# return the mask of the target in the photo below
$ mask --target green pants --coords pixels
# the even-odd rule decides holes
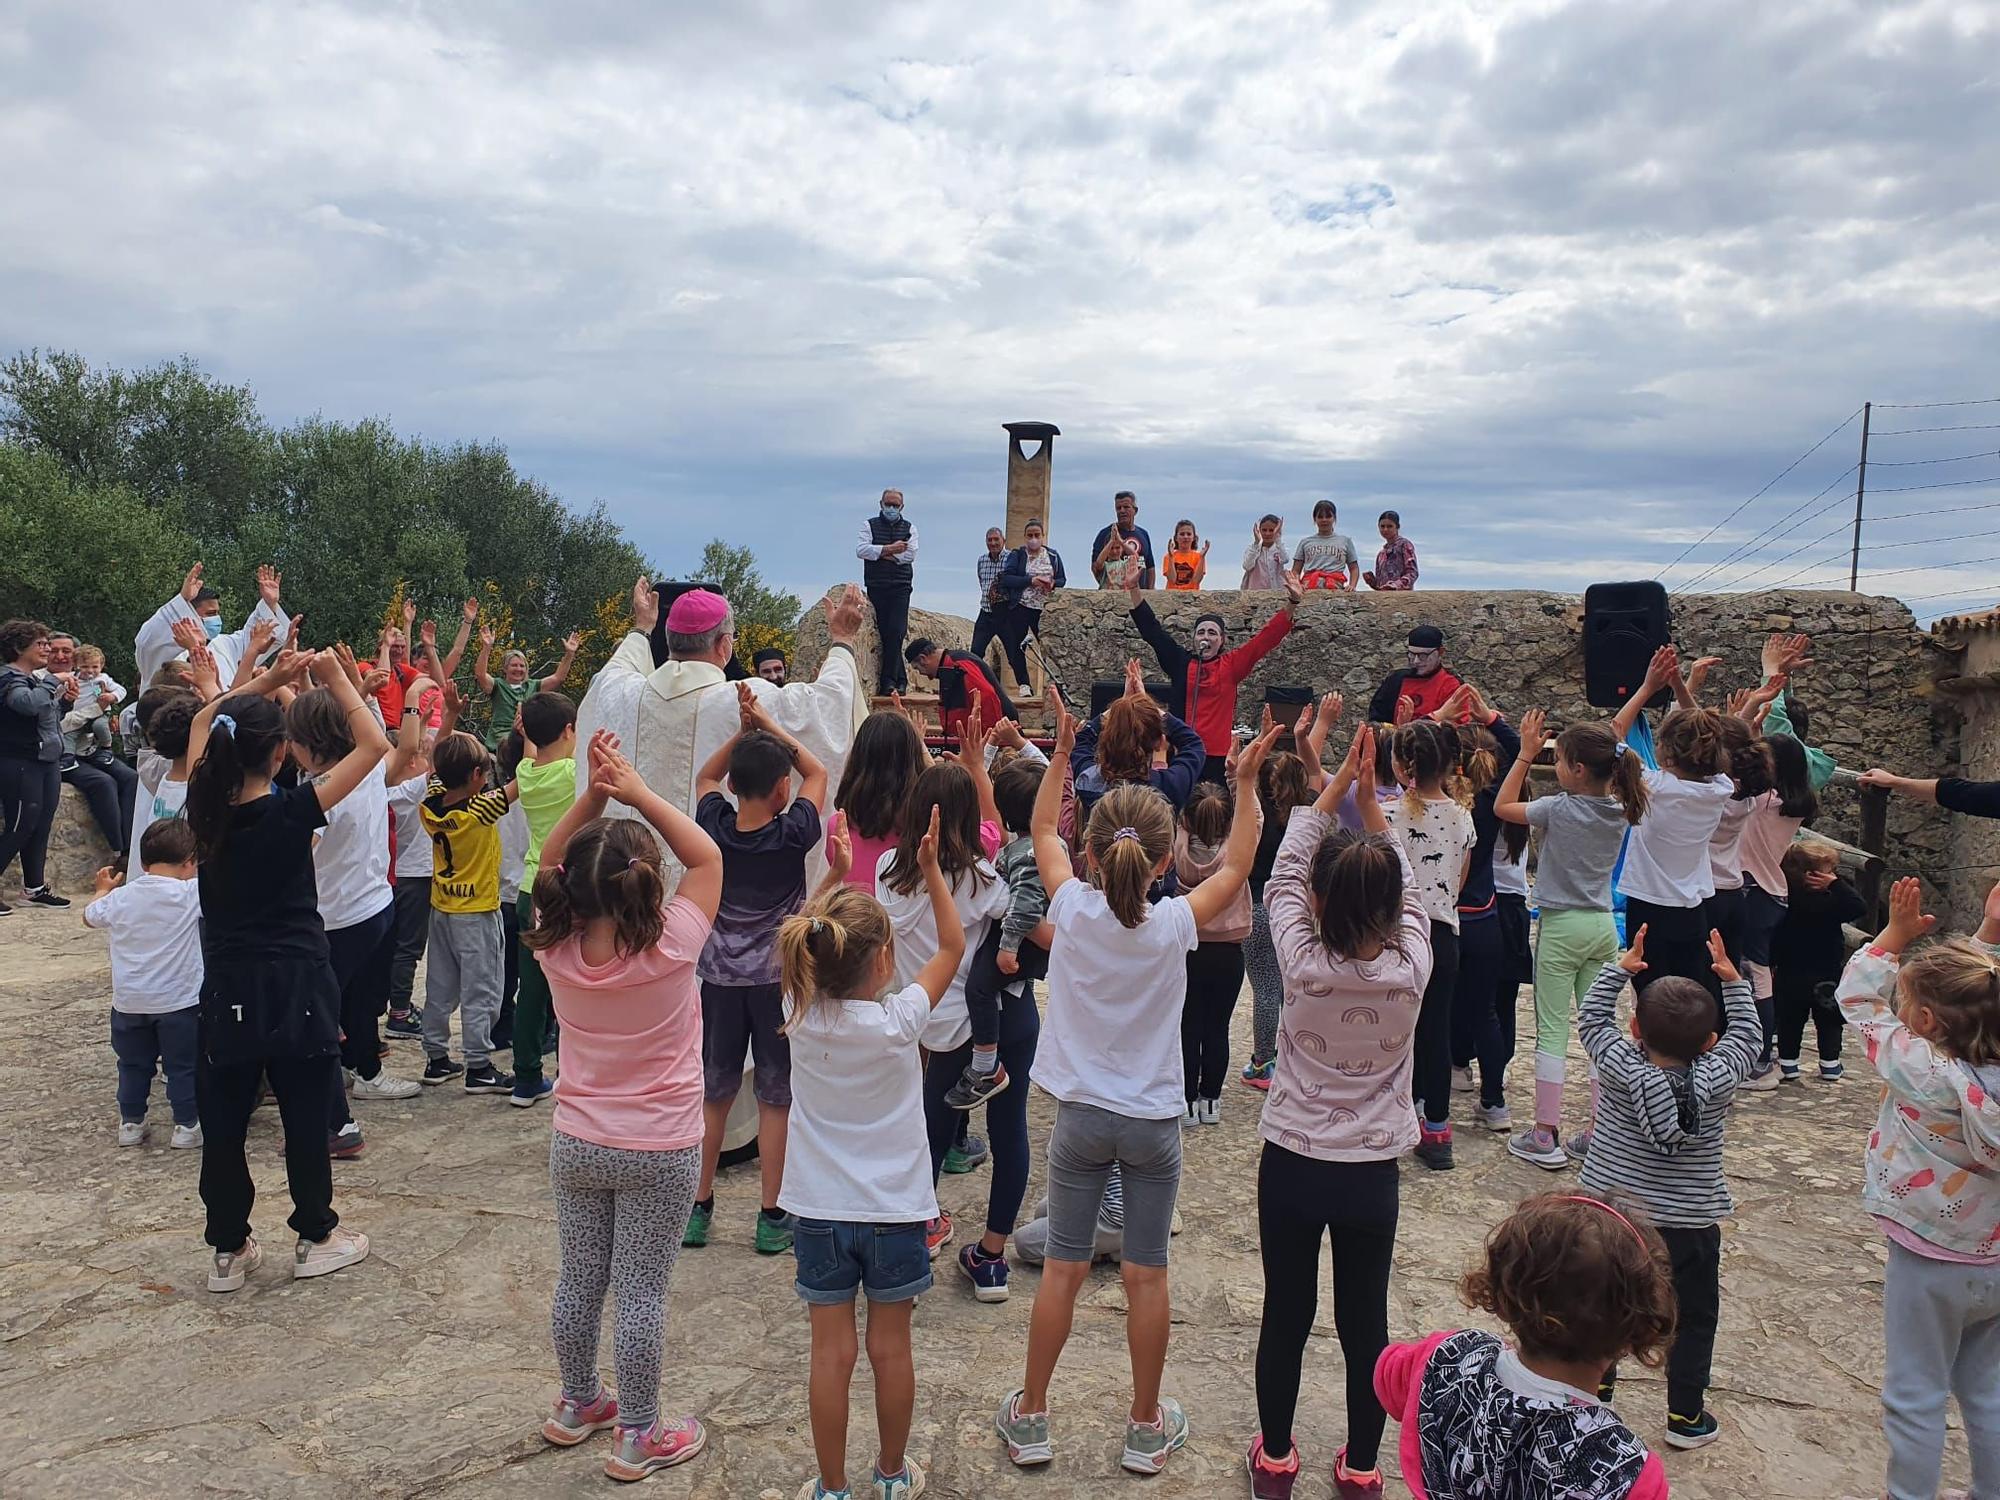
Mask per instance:
[[[1613,915],[1601,910],[1542,910],[1539,919],[1539,934],[1535,952],[1536,1051],[1558,1060],[1566,1056],[1573,1016],[1605,964],[1613,960],[1619,951]]]
[[[543,1037],[552,1017],[551,994],[536,954],[523,943],[520,952],[518,987],[513,1029],[513,1066],[517,1081],[533,1082],[543,1076]],[[524,934],[533,928],[532,894],[524,888],[518,897],[516,909],[520,930]]]

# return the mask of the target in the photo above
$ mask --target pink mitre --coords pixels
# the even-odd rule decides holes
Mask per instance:
[[[668,632],[684,635],[699,635],[715,629],[729,617],[730,608],[724,596],[705,590],[691,590],[675,599],[669,609],[666,625]]]

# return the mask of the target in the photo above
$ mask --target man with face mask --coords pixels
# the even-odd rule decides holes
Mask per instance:
[[[185,653],[172,634],[178,621],[198,621],[217,664],[218,676],[225,687],[231,683],[250,643],[252,627],[259,618],[270,621],[275,631],[265,654],[273,654],[287,643],[291,626],[280,605],[280,573],[268,565],[258,568],[259,601],[242,627],[233,632],[226,632],[217,593],[202,582],[203,565],[197,561],[186,575],[181,590],[142,625],[133,643],[140,685],[150,684],[160,668]]]
[[[788,664],[784,653],[780,649],[767,647],[756,652],[752,663],[755,676],[780,687],[785,685]]]
[[[1136,581],[1127,584],[1131,617],[1142,638],[1151,646],[1171,687],[1167,710],[1199,733],[1208,759],[1201,779],[1225,782],[1224,764],[1230,750],[1236,714],[1237,688],[1261,659],[1283,641],[1293,628],[1295,607],[1303,592],[1299,581],[1286,573],[1281,581],[1288,600],[1249,642],[1227,652],[1224,624],[1220,616],[1205,612],[1196,621],[1191,651],[1176,641],[1156,618]]]
[[[908,683],[903,650],[918,542],[916,530],[904,517],[904,495],[894,488],[883,490],[877,514],[869,517],[862,530],[855,554],[864,562],[864,585],[875,614],[880,643],[877,692],[882,696],[907,690]]]
[[[1407,638],[1408,668],[1391,672],[1382,682],[1370,703],[1369,718],[1376,722],[1394,723],[1431,714],[1444,705],[1461,685],[1461,679],[1443,664],[1444,637],[1437,627],[1425,625],[1412,630]],[[1411,711],[1400,719],[1397,712],[1400,699],[1409,699]]]

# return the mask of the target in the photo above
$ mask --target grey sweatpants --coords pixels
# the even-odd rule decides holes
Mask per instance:
[[[1971,1455],[1972,1496],[2000,1496],[2000,1265],[1964,1265],[1932,1260],[1891,1241],[1884,1293],[1885,1369],[1882,1391],[1884,1432],[1889,1444],[1888,1492],[1892,1500],[1934,1500],[1940,1483],[1948,1394],[1957,1396]]]
[[[449,1024],[452,1011],[461,1011],[461,1049],[467,1070],[488,1065],[492,1028],[501,1006],[504,972],[504,932],[498,908],[476,913],[449,913],[434,908],[431,913],[426,986],[423,1013],[424,1050],[429,1058],[448,1057]]]
[[[625,1150],[586,1142],[556,1130],[551,1135],[550,1172],[558,1219],[560,1266],[552,1312],[553,1339],[565,1397],[582,1404],[601,1389],[598,1364],[600,1326],[607,1292],[615,1290],[614,1359],[620,1423],[649,1427],[657,1416],[667,1290],[691,1213],[700,1172],[700,1145],[665,1151]]]
[[[1260,1065],[1274,1059],[1277,1048],[1277,1038],[1284,998],[1283,978],[1274,946],[1267,909],[1261,901],[1252,904],[1252,933],[1242,942],[1246,972],[1253,991],[1253,1040],[1252,1061]]]

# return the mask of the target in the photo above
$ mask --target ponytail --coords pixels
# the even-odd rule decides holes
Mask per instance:
[[[536,925],[521,936],[524,945],[539,953],[581,934],[592,919],[611,918],[614,928],[614,952],[629,958],[658,944],[664,927],[665,878],[658,843],[646,826],[630,819],[597,818],[587,823],[572,836],[560,863],[541,865],[532,894]]]
[[[236,798],[250,775],[261,775],[269,767],[273,754],[286,740],[283,714],[268,698],[248,693],[225,697],[213,713],[203,754],[190,771],[183,814],[196,835],[198,860],[207,864],[221,856],[225,845]]]
[[[1621,740],[1609,723],[1598,721],[1570,726],[1556,741],[1557,755],[1606,788],[1606,792],[1618,802],[1629,825],[1636,826],[1644,817],[1648,800],[1641,757]]]
[[[778,933],[782,989],[793,1001],[792,1024],[822,999],[872,998],[878,955],[893,942],[893,930],[888,914],[877,899],[856,887],[842,884],[813,898],[800,912],[783,920]]]
[[[1168,803],[1154,788],[1127,783],[1113,788],[1093,808],[1084,839],[1096,882],[1113,914],[1126,929],[1136,928],[1148,918],[1147,896],[1156,874],[1173,846],[1174,822]]]

